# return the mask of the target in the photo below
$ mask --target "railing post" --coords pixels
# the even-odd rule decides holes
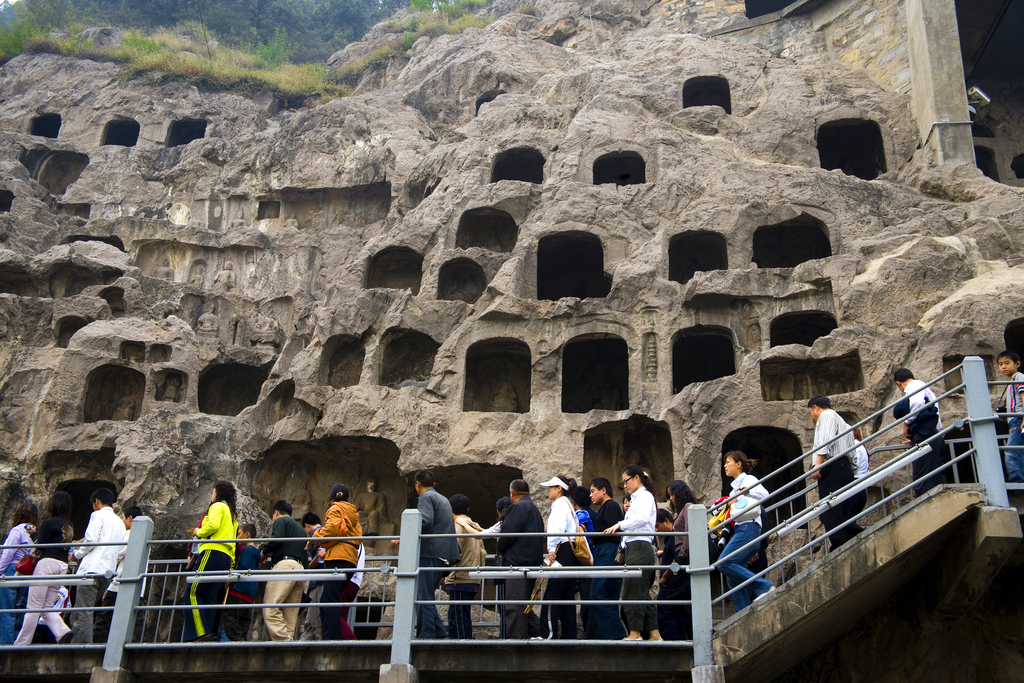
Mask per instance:
[[[691,603],[693,623],[693,668],[714,666],[713,632],[710,566],[708,544],[708,528],[707,509],[702,505],[692,505],[688,508],[687,515],[690,565]]]
[[[417,509],[407,509],[402,513],[396,585],[390,664],[381,665],[379,681],[416,681],[417,677],[415,670],[411,665],[411,641],[414,635],[416,612],[415,606],[417,573],[420,547],[421,515]]]
[[[137,617],[137,610],[143,590],[144,582],[142,575],[146,573],[150,552],[150,542],[152,538],[154,525],[152,518],[140,516],[133,519],[129,536],[107,642],[102,663],[103,671],[114,672],[122,669],[125,657],[124,646],[133,639]]]
[[[1010,507],[1003,474],[1001,457],[994,420],[989,387],[984,362],[979,356],[969,356],[963,361],[961,374],[965,385],[965,398],[968,415],[971,420],[971,432],[980,483],[985,487],[986,500],[991,505],[1002,507]]]

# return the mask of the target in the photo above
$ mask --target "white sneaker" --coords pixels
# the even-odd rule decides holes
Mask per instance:
[[[764,598],[770,594],[775,591],[776,587],[773,585],[770,589],[759,595],[755,598],[753,602],[757,602]]]

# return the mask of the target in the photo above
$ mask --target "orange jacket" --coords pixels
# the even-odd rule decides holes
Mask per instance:
[[[313,533],[313,537],[332,537],[349,536],[358,537],[363,536],[357,509],[350,502],[339,501],[332,504],[326,512],[323,526]],[[326,541],[320,545],[326,549],[325,561],[342,560],[350,562],[354,565],[357,564],[360,541]]]

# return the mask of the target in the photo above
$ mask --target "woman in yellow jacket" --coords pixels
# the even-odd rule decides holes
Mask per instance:
[[[195,529],[194,535],[200,539],[199,556],[196,566],[198,572],[230,571],[234,564],[235,541],[238,527],[236,509],[237,491],[231,482],[221,480],[214,483],[209,509],[200,526]],[[220,628],[220,610],[202,609],[203,605],[219,604],[217,596],[222,584],[211,582],[189,584],[188,597],[191,608],[186,611],[183,638],[184,642],[195,641],[200,642],[218,640]]]
[[[332,503],[326,512],[323,526],[313,533],[313,537],[362,537],[362,532],[357,509],[348,501],[350,493],[349,488],[343,484],[337,484],[331,489],[330,499]],[[355,636],[347,622],[349,607],[329,606],[325,604],[321,609],[324,640],[356,640]],[[344,541],[328,541],[321,544],[325,551],[325,568],[356,568],[361,544],[360,540]],[[349,580],[328,580],[325,584],[321,599],[323,603],[338,603],[343,601],[343,595],[352,593],[346,590],[349,586]]]

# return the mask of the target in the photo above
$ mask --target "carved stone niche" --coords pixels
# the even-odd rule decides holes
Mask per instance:
[[[386,386],[397,387],[407,382],[422,382],[427,380],[432,372],[435,355],[440,345],[427,335],[416,331],[399,329],[387,331],[382,340],[383,350],[379,383]]]
[[[584,435],[583,482],[588,482],[597,477],[603,477],[612,482],[620,482],[616,485],[621,490],[621,474],[626,465],[635,464],[644,468],[652,477],[656,490],[651,492],[660,499],[666,485],[673,479],[674,469],[671,434],[667,423],[652,420],[642,415],[636,415],[626,420],[605,423],[587,430]]]
[[[487,287],[487,279],[482,267],[471,259],[459,258],[445,263],[439,271],[437,291],[437,298],[441,300],[458,300],[471,304],[476,302]]]
[[[171,370],[164,370],[157,372],[154,376],[155,390],[154,399],[159,402],[183,403],[187,395],[187,374],[179,371]]]
[[[140,363],[144,362],[145,358],[146,343],[134,341],[125,341],[121,343],[120,352],[120,356],[122,360],[126,360],[131,362]]]
[[[79,317],[68,317],[61,320],[58,326],[57,335],[57,346],[61,348],[67,348],[71,338],[75,333],[87,325],[88,321]]]
[[[469,514],[473,520],[485,528],[494,524],[497,520],[496,503],[500,498],[508,496],[510,482],[523,477],[522,470],[511,466],[481,463],[468,463],[464,464],[430,468],[435,477],[437,492],[447,498],[458,493],[466,495],[469,499]],[[407,475],[409,494],[406,503],[406,507],[416,507],[417,497],[412,483],[416,472],[412,472]]]
[[[772,493],[792,481],[805,478],[802,462],[795,463],[778,475],[771,477],[767,476],[799,457],[805,451],[798,437],[789,430],[770,426],[747,426],[732,431],[724,439],[722,445],[723,461],[724,454],[734,450],[743,452],[749,457],[758,461],[752,473],[759,478],[769,492]],[[780,512],[783,519],[791,517],[806,508],[806,500],[803,494],[783,506],[769,512],[769,524],[773,526],[779,523]],[[722,495],[731,494],[731,486],[728,479],[723,476]],[[781,496],[789,497],[799,491],[800,487],[791,487],[782,492]],[[770,505],[774,500],[769,498],[766,504]]]
[[[338,389],[359,384],[365,357],[365,352],[362,340],[354,336],[348,335],[338,335],[329,339],[324,346],[324,354],[320,374],[320,384]]]
[[[562,411],[569,413],[583,413],[593,410],[626,410],[629,406],[629,381],[628,346],[622,338],[611,335],[576,337],[564,346],[562,354]]]
[[[104,365],[92,371],[87,379],[83,412],[85,422],[94,422],[107,420],[120,421],[134,421],[139,417],[145,392],[146,379],[142,373],[130,368],[114,365]]]
[[[108,287],[100,292],[100,297],[104,299],[108,304],[113,318],[119,318],[125,315],[127,308],[124,296],[124,289],[120,287]]]
[[[841,357],[818,359],[803,359],[773,358],[762,361],[760,367],[762,394],[765,401],[806,400],[817,394],[830,396],[857,391],[864,388],[863,374],[859,352],[854,351]]]
[[[225,363],[208,367],[199,377],[198,396],[199,408],[201,412],[218,415],[235,416],[246,408],[255,404],[259,397],[262,386],[269,376],[269,369],[238,363]]]
[[[467,349],[463,411],[528,413],[530,409],[531,393],[531,355],[529,347],[525,342],[511,339],[493,339],[475,343]]]
[[[172,348],[170,345],[162,344],[152,344],[148,350],[148,362],[153,363],[163,363],[169,361],[172,355]]]

